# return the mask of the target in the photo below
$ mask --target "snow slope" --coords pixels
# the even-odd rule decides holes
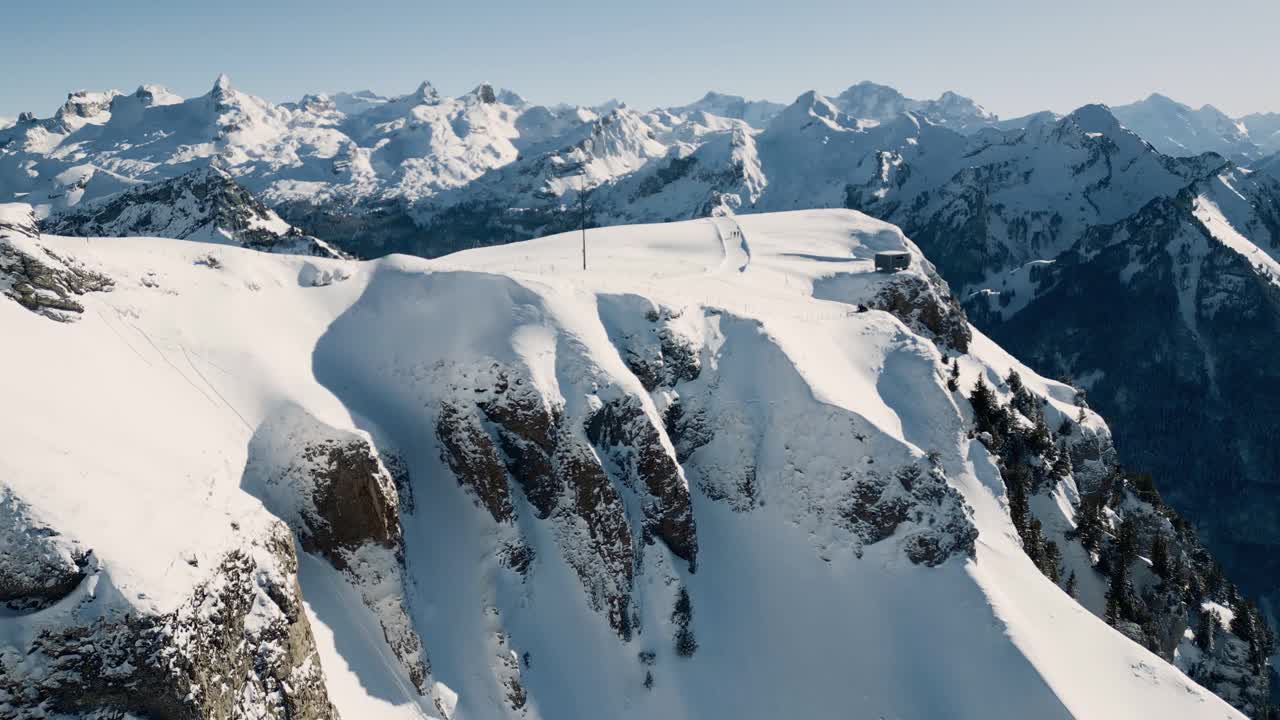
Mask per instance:
[[[945,388],[943,358],[960,352],[961,386],[1019,371],[1053,423],[1076,413],[1071,388],[1037,377],[981,335],[935,333],[952,310],[931,267],[896,228],[851,211],[830,210],[590,230],[585,272],[577,233],[424,260],[397,255],[368,263],[277,255],[153,238],[24,238],[24,249],[46,248],[115,280],[112,292],[83,294],[80,321],[56,324],[13,303],[0,301],[0,328],[27,350],[3,356],[0,392],[17,412],[0,413],[3,483],[43,521],[94,553],[98,568],[85,586],[52,609],[0,617],[0,642],[18,654],[40,627],[78,623],[112,612],[163,613],[218,570],[212,559],[271,527],[280,496],[256,497],[247,468],[282,454],[315,422],[317,437],[370,438],[384,456],[402,456],[409,472],[399,491],[406,611],[430,658],[433,683],[423,697],[376,628],[387,625],[348,577],[318,555],[304,552],[297,570],[329,696],[344,717],[773,717],[1028,718],[1239,718],[1229,706],[1105,624],[1044,578],[1022,551],[1005,505],[1003,482],[986,449],[968,436],[969,403]],[[891,276],[871,272],[874,251],[909,250],[912,269]],[[859,499],[868,487],[912,511],[889,523]],[[535,466],[547,460],[536,444],[568,475],[538,476]],[[683,629],[697,639],[690,657],[677,651]],[[1106,433],[1100,418],[1088,414],[1090,432]],[[502,471],[502,454],[527,458]]]

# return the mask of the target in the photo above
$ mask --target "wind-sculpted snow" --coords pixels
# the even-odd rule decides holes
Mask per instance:
[[[0,414],[0,436],[10,439],[0,471],[40,521],[93,553],[83,581],[50,608],[0,619],[7,703],[75,646],[117,668],[132,655],[82,648],[82,627],[115,639],[121,616],[178,629],[179,674],[126,674],[157,703],[170,702],[168,677],[183,681],[197,710],[130,704],[114,675],[83,671],[85,697],[107,711],[215,717],[293,712],[295,717],[364,717],[837,717],[851,712],[902,718],[1239,717],[1230,707],[1154,654],[1113,631],[1046,578],[1028,556],[1011,520],[1003,468],[974,432],[969,401],[946,385],[953,371],[964,388],[1017,371],[1050,420],[1079,416],[1080,436],[1106,434],[1100,418],[1073,405],[1074,389],[1040,378],[973,331],[964,351],[925,318],[961,318],[924,256],[894,227],[847,210],[736,217],[740,256],[712,220],[588,230],[586,271],[577,232],[432,260],[395,256],[372,262],[296,257],[152,238],[40,238],[42,243],[117,282],[113,292],[86,294],[80,323],[53,324],[10,301],[0,302],[0,328],[37,350],[8,357],[0,394],[22,413]],[[911,267],[894,274],[873,272],[875,251],[906,250]],[[327,285],[298,282],[307,268],[347,278]],[[65,710],[68,696],[60,688],[30,701]],[[876,301],[893,287],[915,288],[911,303]],[[217,672],[245,680],[226,692],[209,678]],[[416,650],[431,658],[429,683],[415,669]],[[220,624],[191,610],[219,607]]]

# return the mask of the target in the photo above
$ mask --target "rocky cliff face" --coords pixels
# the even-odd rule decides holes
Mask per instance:
[[[241,486],[262,499],[269,509],[290,526],[304,551],[323,557],[346,578],[382,630],[384,640],[401,663],[417,692],[430,698],[433,684],[428,657],[408,615],[408,581],[405,574],[403,538],[400,523],[401,504],[396,484],[373,445],[365,437],[330,427],[299,408],[285,407],[256,430]],[[433,698],[441,715],[448,715],[437,699]]]
[[[48,622],[23,647],[6,647],[0,654],[0,712],[9,717],[42,717],[48,714],[107,717],[129,714],[185,720],[257,717],[274,719],[336,720],[338,715],[330,703],[295,577],[296,559],[289,533],[281,527],[220,559],[209,575],[176,610],[159,615],[116,612],[69,622]],[[92,602],[93,590],[79,598],[79,603]]]
[[[258,250],[339,258],[342,254],[317,238],[305,235],[285,222],[240,185],[226,172],[212,167],[198,169],[172,179],[138,186],[95,202],[90,202],[46,219],[42,226],[47,233],[88,237],[121,237],[128,236],[167,237],[208,242],[231,243]]]
[[[59,601],[77,588],[86,575],[86,569],[91,561],[91,552],[32,516],[30,508],[7,487],[0,487],[0,604],[16,612],[29,612],[42,609]]]
[[[0,293],[31,311],[60,322],[68,322],[76,320],[85,308],[74,298],[86,293],[110,290],[114,282],[104,275],[88,269],[71,259],[62,257],[39,243],[40,234],[30,207],[25,205],[0,205]]]

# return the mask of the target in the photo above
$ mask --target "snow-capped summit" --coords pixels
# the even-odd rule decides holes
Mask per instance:
[[[843,112],[860,119],[885,122],[910,111],[932,123],[964,133],[973,132],[998,122],[997,116],[988,112],[971,99],[949,91],[944,92],[939,98],[932,100],[917,100],[908,98],[894,88],[867,81],[862,81],[848,88],[832,100]]]
[[[165,87],[154,84],[142,84],[132,95],[139,100],[143,106],[148,107],[177,104],[183,101],[182,97],[171,92]]]
[[[478,85],[471,91],[463,96],[464,99],[470,99],[481,103],[492,104],[498,101],[496,93],[492,85],[486,82]]]
[[[339,111],[348,116],[357,115],[369,109],[386,103],[391,99],[368,90],[361,90],[352,92],[341,92],[333,93],[330,97]]]
[[[797,97],[797,99],[776,114],[770,121],[766,128],[772,134],[801,131],[814,126],[837,131],[853,130],[858,128],[857,118],[842,112],[833,101],[814,90],[810,90]]]
[[[220,73],[217,77],[211,90],[210,94],[216,97],[225,95],[233,89],[229,75],[225,73]]]
[[[440,99],[440,94],[432,84],[428,81],[422,81],[414,92],[396,99],[400,102],[418,104],[428,104],[436,102]]]
[[[836,96],[836,100],[846,112],[856,117],[879,121],[890,119],[908,110],[908,100],[903,94],[894,88],[868,81],[862,81],[851,86]]]
[[[1246,160],[1256,159],[1263,153],[1250,136],[1249,130],[1243,122],[1232,118],[1211,105],[1204,105],[1197,110],[1159,93],[1153,93],[1145,99],[1131,104],[1116,106],[1111,109],[1115,116],[1127,127],[1136,132],[1162,152],[1176,156],[1197,155],[1206,152],[1215,152],[1225,157]]]
[[[748,100],[742,96],[731,95],[710,91],[698,100],[686,105],[668,108],[670,112],[678,114],[702,112],[722,117],[740,120],[755,128],[762,128],[786,105],[764,100]]]

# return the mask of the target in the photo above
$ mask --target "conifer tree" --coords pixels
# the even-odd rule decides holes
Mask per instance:
[[[1120,563],[1127,569],[1137,558],[1137,526],[1132,517],[1125,517],[1121,522],[1117,538],[1117,549]]]
[[[1024,386],[1019,375],[1015,369],[1011,369],[1005,381],[1011,393],[1015,395],[1024,390]]]
[[[1216,613],[1212,611],[1204,611],[1201,615],[1199,627],[1196,632],[1195,641],[1200,650],[1207,653],[1212,652],[1215,645],[1215,641],[1216,635],[1220,628],[1220,622]]]
[[[1045,541],[1044,544],[1042,570],[1047,577],[1056,584],[1061,580],[1061,570],[1062,556],[1058,546],[1054,541]]]
[[[1167,542],[1162,533],[1158,532],[1153,536],[1151,550],[1152,571],[1163,580],[1168,580],[1173,576],[1171,571],[1169,551]]]
[[[1099,495],[1089,494],[1082,497],[1076,512],[1076,528],[1074,533],[1084,548],[1091,553],[1098,550],[1103,536],[1102,515],[1102,501]]]
[[[698,645],[691,628],[692,615],[693,611],[691,601],[686,588],[682,586],[679,590],[671,617],[672,622],[676,625],[675,642],[676,653],[682,657],[690,657],[696,652]]]
[[[1065,478],[1071,475],[1073,470],[1070,454],[1064,446],[1058,452],[1053,464],[1052,469],[1053,475],[1060,478]]]
[[[1106,594],[1105,619],[1108,624],[1115,626],[1125,617],[1126,613],[1128,583],[1127,566],[1117,561],[1112,564],[1108,587]]]

